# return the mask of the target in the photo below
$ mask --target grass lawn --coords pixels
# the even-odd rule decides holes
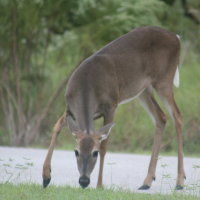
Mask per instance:
[[[152,194],[146,194],[132,193],[128,191],[118,190],[114,191],[110,189],[83,189],[79,188],[63,187],[50,186],[44,190],[40,185],[26,184],[19,185],[5,184],[0,184],[0,199],[3,200],[179,200],[177,199],[184,200],[188,200],[199,199],[199,197],[191,196],[175,193],[170,195]]]

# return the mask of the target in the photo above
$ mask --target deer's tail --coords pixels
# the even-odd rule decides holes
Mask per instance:
[[[176,85],[174,86],[178,88],[180,84],[179,71],[179,67],[178,65],[174,76],[173,84]],[[179,40],[180,40],[180,36],[178,34],[176,35]]]
[[[176,85],[174,86],[178,88],[180,84],[179,72],[179,68],[178,65],[174,76],[173,84]]]

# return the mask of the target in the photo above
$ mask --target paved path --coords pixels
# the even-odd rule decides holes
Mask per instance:
[[[132,191],[150,193],[168,193],[172,192],[174,188],[177,169],[177,158],[173,157],[161,156],[158,162],[157,169],[157,177],[150,190],[146,191],[138,191],[137,188],[141,186],[145,177],[147,170],[150,156],[142,155],[127,154],[107,153],[104,168],[104,185],[107,187],[121,188],[128,189]],[[25,182],[42,184],[42,165],[47,152],[47,150],[39,149],[16,148],[4,147],[0,147],[0,182],[9,182],[18,183]],[[78,186],[78,178],[79,176],[73,151],[61,151],[55,150],[52,161],[52,177],[51,184],[60,185]],[[187,187],[181,192],[200,195],[200,158],[185,158],[185,169],[187,177],[186,183]],[[95,187],[98,173],[98,162],[92,174],[90,187]]]

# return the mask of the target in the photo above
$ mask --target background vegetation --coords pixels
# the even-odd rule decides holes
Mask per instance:
[[[56,0],[0,0],[0,112],[0,145],[25,146],[29,145],[40,146],[45,146],[49,144],[51,129],[58,116],[63,113],[65,106],[64,96],[67,79],[72,71],[83,59],[87,57],[110,41],[136,27],[147,25],[160,26],[180,34],[182,46],[180,78],[181,82],[179,89],[175,89],[176,99],[184,117],[184,126],[183,130],[185,153],[199,153],[200,129],[199,107],[200,97],[199,93],[200,89],[200,70],[199,66],[200,60],[200,0],[194,0],[122,0]],[[110,150],[117,151],[132,151],[150,150],[152,145],[154,128],[149,117],[136,101],[119,107],[115,119],[116,125],[113,130],[110,139]],[[176,136],[170,119],[163,137],[163,148],[166,152],[176,150]],[[62,134],[58,142],[60,147],[71,148],[73,140],[68,130],[64,130],[69,134]]]

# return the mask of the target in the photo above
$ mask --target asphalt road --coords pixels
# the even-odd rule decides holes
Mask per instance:
[[[157,167],[156,179],[149,190],[145,191],[139,191],[137,190],[142,184],[147,172],[150,155],[121,154],[117,153],[107,153],[104,168],[104,185],[108,188],[122,188],[137,192],[150,193],[173,193],[176,182],[177,166],[177,158],[175,157],[160,156]],[[15,183],[34,183],[41,184],[42,188],[42,165],[47,152],[48,150],[40,149],[0,147],[0,183],[10,182]],[[52,164],[52,178],[50,184],[59,185],[79,186],[78,181],[79,176],[73,151],[67,151],[55,150],[53,155]],[[185,189],[181,192],[200,195],[200,158],[185,158],[184,160],[187,179],[185,183],[186,185]],[[98,173],[98,167],[99,163],[98,162],[91,176],[91,182],[90,187],[95,187],[96,185]]]

